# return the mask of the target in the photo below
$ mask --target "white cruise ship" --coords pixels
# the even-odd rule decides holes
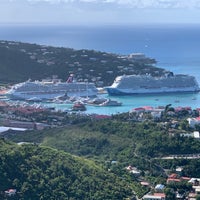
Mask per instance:
[[[14,85],[12,87],[7,93],[10,99],[28,100],[29,99],[42,99],[40,100],[47,99],[52,99],[56,97],[66,95],[70,97],[91,97],[96,96],[98,91],[94,84],[93,83],[79,82],[73,82],[72,79],[68,79],[68,81],[66,82],[62,82],[53,80],[49,81],[45,80],[41,81],[37,81],[31,82],[33,81],[28,81]]]
[[[161,93],[182,92],[198,92],[200,88],[199,87],[195,77],[187,75],[175,75],[171,74],[165,76],[157,77],[153,77],[149,75],[125,75],[116,77],[115,81],[114,82],[110,87],[106,87],[107,92],[111,95],[121,95],[142,94]]]

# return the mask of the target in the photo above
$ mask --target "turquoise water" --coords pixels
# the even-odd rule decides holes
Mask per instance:
[[[10,40],[42,44],[56,46],[71,47],[77,49],[94,49],[99,51],[103,51],[121,54],[128,54],[134,52],[140,52],[144,53],[148,56],[155,58],[158,61],[157,66],[161,67],[176,73],[194,75],[200,85],[200,25],[191,25],[165,25],[111,26],[94,27],[56,26],[14,26],[0,25],[0,40]],[[180,106],[189,106],[193,108],[200,107],[200,93],[196,94],[178,94],[155,95],[139,95],[119,97],[110,97],[123,103],[123,105],[119,107],[101,107],[87,106],[87,113],[111,114],[115,114],[119,112],[127,112],[133,108],[147,105],[155,107],[170,104],[175,107]],[[58,104],[49,105],[50,106],[54,106],[58,109],[69,109],[71,105]]]
[[[125,96],[111,97],[106,94],[101,97],[106,97],[119,101],[123,103],[122,106],[104,107],[100,107],[96,106],[86,105],[87,110],[82,113],[92,114],[94,113],[101,114],[105,114],[109,115],[114,114],[126,112],[130,111],[133,108],[144,106],[150,106],[154,107],[161,106],[165,106],[168,104],[172,104],[173,107],[184,106],[189,106],[193,108],[193,109],[199,107],[200,107],[200,93],[182,93],[178,94],[167,94],[147,95],[141,95]],[[70,109],[72,105],[70,104],[45,104],[45,105],[54,107],[58,110],[65,110]]]

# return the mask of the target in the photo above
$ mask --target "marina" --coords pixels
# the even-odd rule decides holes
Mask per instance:
[[[57,111],[66,112],[81,112],[87,114],[98,114],[109,115],[128,112],[134,108],[146,106],[157,107],[164,107],[170,103],[173,107],[190,107],[194,109],[199,107],[200,101],[199,85],[194,76],[184,75],[176,75],[172,74],[165,74],[164,76],[156,77],[145,75],[142,76],[134,75],[116,77],[114,83],[109,87],[104,87],[107,89],[107,93],[99,93],[98,90],[93,83],[73,82],[73,75],[66,82],[54,81],[45,81],[40,82],[38,81],[32,82],[28,81],[14,85],[7,93],[7,98],[5,101],[14,103],[19,102],[20,104],[27,103],[30,105],[36,105],[39,107],[50,108]]]
[[[150,106],[154,107],[163,106],[170,104],[174,107],[185,107],[189,106],[193,109],[200,107],[200,93],[182,93],[178,94],[158,94],[154,95],[150,94],[146,95],[141,95],[123,96],[119,96],[111,97],[107,94],[98,95],[102,98],[109,98],[116,101],[120,102],[123,104],[120,106],[98,106],[87,104],[85,105],[87,110],[82,113],[89,114],[100,114],[109,115],[127,112],[134,108],[144,106]],[[41,104],[48,107],[55,107],[56,110],[62,110],[60,111],[66,110],[71,108],[72,104],[66,103],[48,103],[42,102]]]
[[[165,106],[169,104],[173,107],[190,107],[193,109],[200,108],[200,92],[194,92],[186,93],[173,93],[151,94],[139,94],[124,96],[111,96],[108,94],[99,94],[94,98],[83,98],[75,99],[77,98],[63,99],[45,100],[38,102],[36,101],[12,100],[7,97],[3,95],[1,96],[1,100],[9,104],[32,105],[35,107],[43,107],[58,111],[67,112],[71,111],[73,105],[75,101],[79,101],[83,102],[85,107],[84,111],[77,111],[87,114],[98,114],[109,115],[127,112],[134,108],[145,106],[150,106],[154,107]],[[108,100],[115,103],[117,103],[113,105],[101,105]]]

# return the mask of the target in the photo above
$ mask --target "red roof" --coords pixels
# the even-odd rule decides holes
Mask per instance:
[[[149,110],[153,110],[153,107],[149,106],[145,106],[141,107],[133,108],[132,110],[138,111]]]
[[[190,180],[192,178],[186,177],[180,177],[184,180]]]
[[[150,185],[149,184],[148,182],[141,182],[141,185],[146,186]]]
[[[111,118],[111,116],[107,115],[95,115],[94,117],[97,119],[104,119]]]
[[[138,110],[144,110],[144,108],[142,107],[137,107],[139,108],[136,108],[132,109],[137,111]]]
[[[188,111],[191,110],[191,107],[188,106],[184,107],[179,106],[175,108],[175,111],[188,110]]]
[[[173,173],[169,175],[169,178],[177,178],[179,176],[175,173]]]
[[[154,196],[166,197],[164,196],[167,196],[163,193],[154,193]]]

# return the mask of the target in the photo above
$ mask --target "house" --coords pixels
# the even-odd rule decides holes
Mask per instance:
[[[187,182],[190,183],[194,186],[199,186],[200,184],[200,179],[198,178],[192,178]]]
[[[128,170],[128,171],[136,176],[140,176],[140,174],[141,172],[136,168],[129,165],[129,166],[125,168]]]
[[[200,135],[199,131],[194,131],[193,133],[193,137],[197,139],[200,139]]]
[[[132,113],[138,113],[136,114],[147,112],[145,113],[149,113],[153,111],[154,111],[153,107],[149,106],[145,106],[141,107],[134,108],[129,112]]]
[[[174,179],[178,177],[178,174],[174,173],[171,174],[167,177],[173,179]]]
[[[162,192],[164,190],[165,186],[162,184],[157,184],[155,187],[155,191],[158,192]]]
[[[145,200],[165,200],[165,194],[163,193],[156,193],[152,194],[148,194],[144,195],[142,199]]]
[[[183,170],[183,167],[179,167],[181,166],[177,167],[176,168],[176,172],[179,174],[181,174]]]
[[[16,193],[16,189],[9,189],[5,191],[5,195],[11,197],[9,196],[14,196]]]
[[[147,182],[143,181],[139,183],[141,184],[141,185],[145,187],[149,187],[150,184]]]
[[[10,127],[0,126],[0,133],[1,133],[5,132],[9,130],[20,131],[24,131],[28,130],[24,128],[20,128]]]
[[[192,108],[188,106],[187,107],[183,107],[179,106],[179,107],[174,108],[176,113],[178,112],[187,111],[190,115],[192,112]]]
[[[162,112],[163,111],[152,111],[151,114],[154,119],[158,119],[161,118]]]
[[[196,200],[196,198],[197,194],[193,193],[189,193],[188,198],[188,200]]]
[[[197,186],[192,186],[193,190],[194,188],[195,194],[198,194],[199,196],[200,192],[200,186],[199,185]]]
[[[178,193],[180,192],[176,192],[176,198],[177,200],[181,200],[185,199],[185,195],[183,194]]]
[[[179,174],[174,173],[169,175],[167,180],[167,184],[175,182],[181,182],[181,180],[178,175]]]
[[[189,124],[190,127],[194,128],[196,124],[197,125],[200,125],[200,117],[196,117],[198,118],[188,118],[187,120]]]

